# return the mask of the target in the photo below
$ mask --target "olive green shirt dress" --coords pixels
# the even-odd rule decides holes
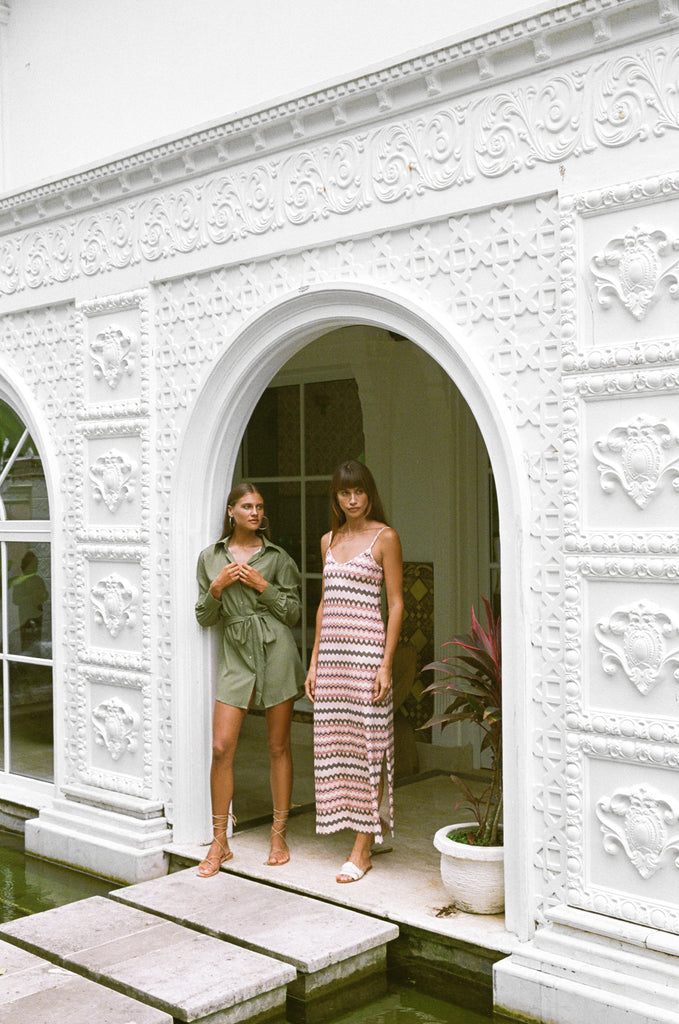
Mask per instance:
[[[234,560],[229,550],[227,537],[200,552],[197,567],[199,597],[194,609],[200,626],[220,625],[222,632],[219,652],[216,700],[242,709],[271,707],[302,694],[305,675],[291,629],[298,622],[301,612],[300,573],[292,558],[281,548],[264,537],[260,549],[247,560],[269,583],[262,594],[238,581],[223,589],[220,600],[209,593],[210,584],[223,568]]]

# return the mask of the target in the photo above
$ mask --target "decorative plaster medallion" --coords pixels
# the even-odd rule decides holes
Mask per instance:
[[[136,462],[117,450],[112,448],[97,458],[88,472],[94,488],[94,497],[96,501],[103,501],[110,512],[116,512],[124,500],[130,501],[134,498],[135,480],[137,466]]]
[[[679,435],[676,429],[664,420],[658,420],[645,416],[639,416],[628,424],[615,427],[603,438],[594,442],[593,451],[599,462],[598,469],[600,473],[602,490],[612,493],[616,479],[639,508],[645,508],[659,489],[665,475],[673,477],[673,488],[679,491]]]
[[[136,590],[129,582],[115,573],[111,573],[108,577],[101,579],[91,590],[91,600],[95,609],[94,616],[96,621],[103,624],[114,640],[125,626],[132,627],[135,622],[135,610],[134,603],[136,595]]]
[[[629,789],[619,789],[610,798],[604,797],[597,802],[596,813],[601,823],[604,850],[615,855],[621,847],[641,877],[648,880],[660,867],[666,851],[679,849],[679,805],[650,787],[637,786]],[[673,863],[679,868],[679,857]]]
[[[139,722],[139,715],[126,704],[113,698],[100,702],[92,712],[92,718],[95,730],[95,740],[97,744],[105,746],[112,759],[116,762],[127,751],[133,752],[137,749]]]
[[[603,670],[611,676],[619,666],[630,681],[642,695],[646,695],[658,683],[663,666],[672,662],[679,666],[679,627],[673,617],[651,602],[640,601],[635,604],[619,608],[607,619],[600,620],[595,627],[595,634],[599,642]],[[679,681],[679,667],[673,674]]]
[[[643,319],[651,304],[658,298],[658,288],[663,279],[672,282],[668,290],[674,299],[679,295],[679,255],[674,255],[679,249],[679,240],[670,241],[664,231],[652,229],[636,224],[621,238],[612,239],[602,252],[592,258],[590,265],[597,289],[599,303],[605,308],[611,307],[611,295],[616,295],[628,311],[638,320]]]
[[[133,366],[133,351],[135,338],[132,333],[120,327],[111,326],[106,329],[98,332],[90,345],[90,350],[94,366],[94,374],[97,379],[103,378],[111,389],[115,389],[125,373],[131,373]]]

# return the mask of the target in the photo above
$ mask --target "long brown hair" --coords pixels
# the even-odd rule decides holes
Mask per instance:
[[[228,496],[222,535],[220,539],[224,540],[233,534],[234,529],[228,509],[242,498],[249,494],[258,494],[262,496],[258,487],[248,482],[243,482],[233,487]],[[268,519],[264,514],[260,528],[256,531],[258,535],[263,536],[270,540]]]
[[[346,517],[337,500],[337,495],[340,490],[362,487],[368,498],[368,506],[366,515],[377,521],[388,525],[372,473],[365,465],[356,460],[347,460],[339,465],[334,472],[331,483],[330,493],[331,501],[331,530],[333,534],[346,522]]]

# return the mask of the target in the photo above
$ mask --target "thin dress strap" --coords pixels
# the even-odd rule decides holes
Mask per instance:
[[[372,553],[372,549],[375,542],[383,531],[389,527],[385,525],[378,532],[373,539],[368,549],[369,553],[373,554]]]

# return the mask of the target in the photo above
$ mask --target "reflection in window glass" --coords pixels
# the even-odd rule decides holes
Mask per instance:
[[[0,771],[48,782],[52,781],[54,752],[53,719],[51,585],[51,560],[49,510],[46,482],[39,453],[25,425],[15,411],[0,399],[0,664]]]
[[[24,443],[17,457],[13,462],[0,490],[0,494],[4,505],[6,518],[11,521],[22,520],[45,520],[49,518],[49,511],[46,484],[41,461],[35,450],[32,440],[29,436]]]
[[[51,658],[51,637],[52,633],[50,595],[50,547],[47,543],[11,542],[6,545],[8,565],[8,607],[7,611],[9,652],[35,658]]]
[[[10,721],[11,740],[10,773],[47,781],[53,781],[53,730],[52,671],[49,666],[20,662],[14,662],[9,667]]]
[[[0,399],[0,475],[4,471],[26,429],[22,421],[8,404]]]

